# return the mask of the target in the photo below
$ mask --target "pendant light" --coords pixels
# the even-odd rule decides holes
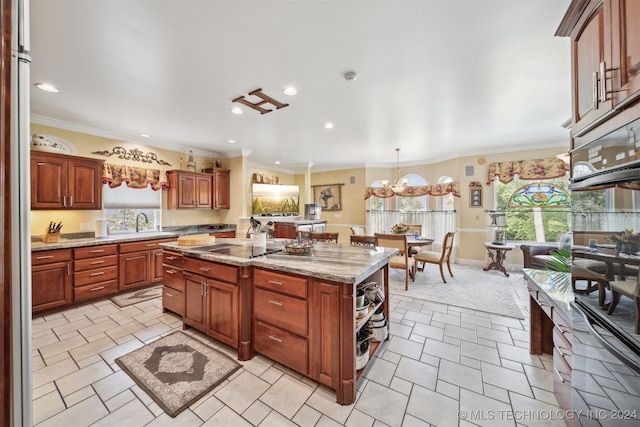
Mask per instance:
[[[395,184],[387,186],[396,194],[400,193],[406,189],[408,185],[408,181],[407,178],[400,178],[399,157],[400,148],[395,148],[397,160],[396,177]],[[385,186],[387,184],[385,181]]]

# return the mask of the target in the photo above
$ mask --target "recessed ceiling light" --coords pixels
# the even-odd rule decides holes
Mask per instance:
[[[280,161],[277,161],[274,163],[279,165],[280,163]]]
[[[59,91],[56,87],[51,84],[47,83],[36,83],[35,86],[44,91],[55,93],[59,92]]]
[[[239,107],[233,107],[231,110],[232,113],[238,115],[243,114],[243,110]]]
[[[324,124],[324,128],[326,129],[330,129],[334,128],[334,124],[330,122],[328,122]]]
[[[284,88],[283,92],[285,95],[292,96],[296,95],[298,92],[296,88],[291,86]]]
[[[142,133],[138,135],[141,137],[145,138],[149,138],[152,137],[148,134]]]
[[[238,141],[231,139],[230,140],[229,138],[228,143],[233,144],[234,144]]]

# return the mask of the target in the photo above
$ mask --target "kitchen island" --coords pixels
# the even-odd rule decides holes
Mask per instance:
[[[292,255],[282,251],[256,257],[250,239],[217,239],[215,245],[185,247],[174,243],[162,243],[165,256],[170,258],[172,268],[176,268],[180,259],[183,277],[183,322],[185,327],[194,327],[238,350],[239,360],[247,360],[260,353],[283,365],[335,390],[338,403],[347,405],[355,401],[356,383],[368,365],[356,370],[356,356],[362,356],[361,348],[367,347],[366,359],[371,358],[380,348],[380,342],[372,342],[371,347],[357,345],[357,337],[362,336],[361,329],[369,327],[368,322],[374,312],[381,313],[388,319],[388,262],[397,250],[385,248],[368,248],[318,242],[311,254]],[[356,293],[359,287],[376,282],[380,287],[380,296],[369,308],[364,316],[358,317],[356,313]],[[282,240],[268,241],[267,250],[272,251],[283,250]],[[181,289],[172,288],[173,295]]]

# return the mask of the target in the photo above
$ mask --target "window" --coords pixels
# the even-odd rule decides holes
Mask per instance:
[[[441,196],[437,198],[437,210],[443,211],[454,210],[454,197],[452,194],[448,194],[445,196]],[[442,176],[437,182],[437,184],[444,184],[453,182],[452,178],[448,176]]]
[[[123,234],[136,232],[136,224],[140,232],[156,231],[161,223],[159,209],[140,209],[122,208],[120,209],[104,209],[104,217],[107,221],[109,234]]]
[[[161,191],[155,191],[150,187],[146,187],[142,189],[136,188],[129,188],[125,184],[111,189],[106,183],[103,189],[103,203],[104,207],[103,212],[104,217],[107,221],[109,233],[114,234],[131,233],[136,231],[136,224],[139,231],[156,231],[161,223]]]
[[[372,195],[369,199],[369,210],[381,211],[387,209],[387,199],[380,198]],[[384,184],[379,180],[372,183],[370,187],[377,187],[379,188],[384,187]]]
[[[535,182],[527,180],[521,180],[516,176],[511,183],[505,184],[495,180],[497,209],[506,212],[507,227],[505,231],[506,240],[549,242],[557,242],[563,234],[570,230],[571,218],[570,208],[547,208],[535,207],[531,208],[525,207],[509,208],[508,203],[513,193],[523,186]],[[550,183],[566,189],[568,184],[568,176],[554,179],[537,181],[545,183]]]
[[[413,197],[397,197],[398,210],[402,212],[419,211],[423,211],[428,209],[428,196]],[[409,174],[400,179],[406,179],[408,183],[408,186],[422,186],[427,185],[427,181],[422,176],[415,174]]]

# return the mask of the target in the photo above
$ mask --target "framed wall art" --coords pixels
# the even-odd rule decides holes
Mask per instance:
[[[482,184],[478,182],[471,182],[470,185],[470,200],[469,207],[482,207]]]
[[[326,185],[313,185],[313,191],[314,203],[320,204],[322,211],[339,211],[342,209],[341,202],[341,186],[344,184],[328,184]]]

